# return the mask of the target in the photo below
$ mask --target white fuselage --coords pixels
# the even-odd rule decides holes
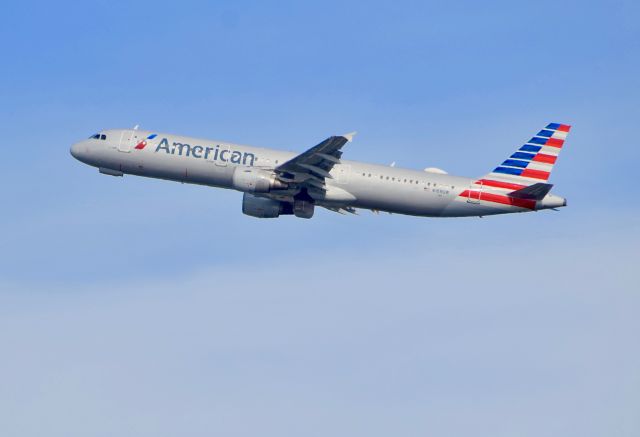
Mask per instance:
[[[73,156],[84,163],[97,167],[104,173],[118,176],[128,174],[215,187],[234,189],[234,172],[245,167],[270,170],[296,156],[297,153],[160,133],[150,140],[146,140],[152,132],[136,130],[106,130],[97,138],[93,138],[74,144],[71,150]],[[315,201],[319,206],[361,208],[409,215],[439,217],[481,216],[513,212],[523,212],[532,210],[515,206],[476,201],[460,195],[473,187],[475,179],[431,172],[399,168],[353,161],[341,160],[330,172],[332,178],[326,178],[327,187],[326,194]],[[563,206],[563,199],[549,194],[549,198],[537,205],[535,209]]]

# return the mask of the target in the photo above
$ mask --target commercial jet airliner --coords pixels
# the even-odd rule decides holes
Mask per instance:
[[[567,205],[566,199],[549,193],[553,185],[547,182],[570,128],[567,124],[550,123],[488,174],[477,178],[453,176],[438,168],[428,168],[424,171],[342,160],[342,148],[353,139],[354,133],[331,137],[300,154],[219,141],[193,138],[133,129],[105,130],[71,146],[71,155],[83,163],[99,168],[100,173],[113,176],[134,175],[243,191],[242,211],[245,215],[261,218],[275,218],[281,215],[292,215],[302,218],[312,218],[316,205],[340,213],[356,213],[358,209],[430,217],[469,217],[553,209]]]

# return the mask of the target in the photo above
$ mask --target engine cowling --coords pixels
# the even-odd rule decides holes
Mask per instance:
[[[234,171],[232,179],[233,187],[238,190],[247,193],[266,193],[276,189],[286,189],[288,185],[278,180],[273,173],[265,170],[243,167],[237,167]]]
[[[250,216],[260,218],[277,218],[282,213],[286,213],[284,203],[279,201],[267,198],[258,197],[248,193],[244,193],[243,197],[242,210],[243,213]]]
[[[250,193],[243,193],[242,212],[246,215],[259,218],[276,218],[282,215],[294,215],[300,218],[310,219],[314,214],[315,205],[312,201],[304,200],[295,200],[293,203],[285,202],[263,197],[259,197]]]

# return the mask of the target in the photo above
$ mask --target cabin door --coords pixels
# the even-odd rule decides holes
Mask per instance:
[[[127,153],[131,152],[132,147],[132,143],[134,140],[134,132],[131,130],[123,130],[121,136],[120,141],[118,147],[118,151],[122,152]]]
[[[474,183],[470,185],[467,191],[467,202],[473,204],[479,204],[482,196],[482,192],[483,188],[482,182],[478,183]]]

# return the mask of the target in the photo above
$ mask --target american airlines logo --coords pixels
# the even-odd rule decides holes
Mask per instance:
[[[155,153],[163,152],[168,155],[176,155],[208,160],[212,161],[229,162],[235,164],[249,166],[253,166],[256,158],[254,154],[237,150],[233,150],[228,146],[221,145],[209,146],[191,145],[186,143],[174,142],[170,144],[167,138],[163,138],[156,147]],[[143,149],[146,145],[146,140],[139,143],[136,149]],[[150,140],[156,137],[155,133],[146,138]]]
[[[141,140],[135,147],[135,149],[140,150],[144,149],[145,148],[147,144],[147,140],[151,140],[155,138],[158,135],[156,134],[150,134],[145,140]]]

